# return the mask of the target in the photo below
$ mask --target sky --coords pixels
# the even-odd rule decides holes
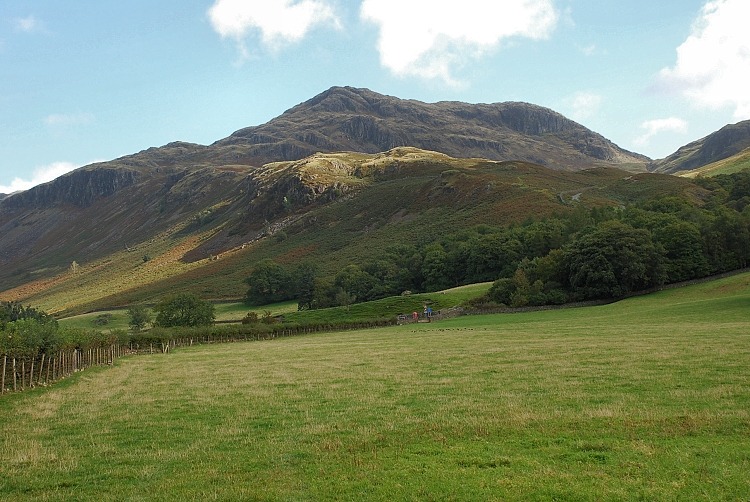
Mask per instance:
[[[241,128],[261,124],[333,86],[364,87],[383,94],[429,102],[451,100],[479,103],[525,101],[550,108],[601,134],[626,149],[660,159],[730,123],[750,118],[750,0],[739,0],[397,0],[0,0],[0,194],[27,189],[89,163],[113,159],[174,141],[210,144]]]

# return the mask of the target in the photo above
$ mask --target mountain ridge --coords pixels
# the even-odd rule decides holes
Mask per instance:
[[[677,151],[663,159],[653,161],[649,166],[649,170],[653,172],[672,174],[680,172],[693,170],[736,155],[750,147],[750,119],[732,124],[729,124],[714,132],[698,140],[689,143],[681,147]]]
[[[243,128],[209,145],[175,141],[159,147],[154,147],[110,161],[87,165],[50,182],[17,193],[0,195],[0,210],[17,206],[31,207],[35,202],[43,206],[55,201],[87,205],[96,199],[134,182],[135,178],[158,173],[163,170],[174,171],[172,177],[206,167],[237,166],[255,168],[272,162],[299,160],[319,152],[326,153],[341,151],[376,153],[399,147],[414,147],[455,157],[480,158],[502,161],[514,160],[530,162],[554,169],[572,171],[599,166],[613,166],[641,172],[652,159],[622,149],[602,136],[550,109],[523,102],[505,102],[489,104],[472,104],[455,101],[429,103],[384,95],[367,89],[348,87],[333,87],[289,109],[265,124]],[[112,172],[104,173],[112,169],[125,169],[119,177]]]
[[[558,170],[576,170],[606,163],[621,164],[646,164],[650,158],[620,148],[602,136],[550,109],[527,103],[513,102],[486,104],[471,104],[454,101],[430,103],[387,96],[369,90],[350,87],[333,87],[291,108],[265,124],[243,128],[216,142],[210,146],[245,147],[244,163],[263,163],[273,160],[296,160],[316,152],[349,151],[376,153],[402,146],[410,146],[443,153],[455,157],[474,157],[492,160],[518,160],[532,162]]]

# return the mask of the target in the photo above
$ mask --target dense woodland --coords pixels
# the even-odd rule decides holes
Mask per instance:
[[[376,260],[345,265],[335,276],[322,276],[313,263],[302,263],[295,267],[285,267],[269,259],[258,263],[247,279],[247,303],[258,305],[298,298],[300,309],[319,308],[355,303],[411,292],[429,292],[472,283],[494,281],[488,296],[479,302],[509,306],[557,304],[573,301],[620,297],[633,292],[746,267],[750,258],[750,171],[695,180],[707,193],[702,205],[676,197],[661,198],[626,207],[578,208],[569,214],[509,227],[483,225],[416,245],[394,244]]]

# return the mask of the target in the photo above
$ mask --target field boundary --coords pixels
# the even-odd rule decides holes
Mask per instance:
[[[36,387],[44,387],[91,367],[113,365],[116,360],[124,356],[161,353],[165,354],[176,348],[197,345],[268,340],[325,332],[344,331],[391,326],[397,324],[395,319],[377,319],[379,320],[344,323],[318,323],[310,325],[270,325],[266,328],[235,326],[229,329],[212,326],[206,329],[188,328],[180,330],[168,329],[162,330],[157,333],[143,333],[136,335],[127,343],[85,348],[78,347],[62,349],[49,354],[42,352],[31,354],[0,353],[0,395],[32,389]]]

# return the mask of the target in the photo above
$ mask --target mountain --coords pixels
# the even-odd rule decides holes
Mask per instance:
[[[327,270],[376,256],[389,242],[427,242],[441,233],[483,224],[504,225],[572,211],[580,204],[588,207],[617,206],[659,195],[672,194],[698,201],[699,188],[690,181],[664,175],[626,172],[617,168],[642,169],[648,158],[624,151],[601,136],[548,109],[524,103],[471,104],[448,102],[430,104],[384,96],[364,89],[333,88],[262,125],[243,129],[209,146],[176,142],[110,161],[86,166],[46,184],[0,199],[0,300],[17,299],[57,312],[70,312],[157,299],[173,291],[191,291],[208,298],[236,298],[244,292],[243,280],[255,262],[268,256],[287,264],[311,259]]]
[[[666,158],[654,161],[649,166],[649,171],[661,173],[676,173],[696,169],[728,158],[738,154],[750,147],[750,120],[730,124],[703,138],[688,144],[680,148],[674,153]]]
[[[257,165],[280,160],[295,160],[320,152],[351,151],[377,153],[401,146],[410,146],[458,157],[475,157],[493,160],[521,160],[560,170],[576,170],[602,165],[628,166],[643,170],[649,158],[623,150],[605,138],[549,109],[526,103],[511,102],[490,104],[470,104],[458,102],[427,103],[387,96],[365,89],[346,87],[334,87],[294,107],[265,124],[239,130],[211,146],[227,148],[231,155],[225,160],[244,164]]]

